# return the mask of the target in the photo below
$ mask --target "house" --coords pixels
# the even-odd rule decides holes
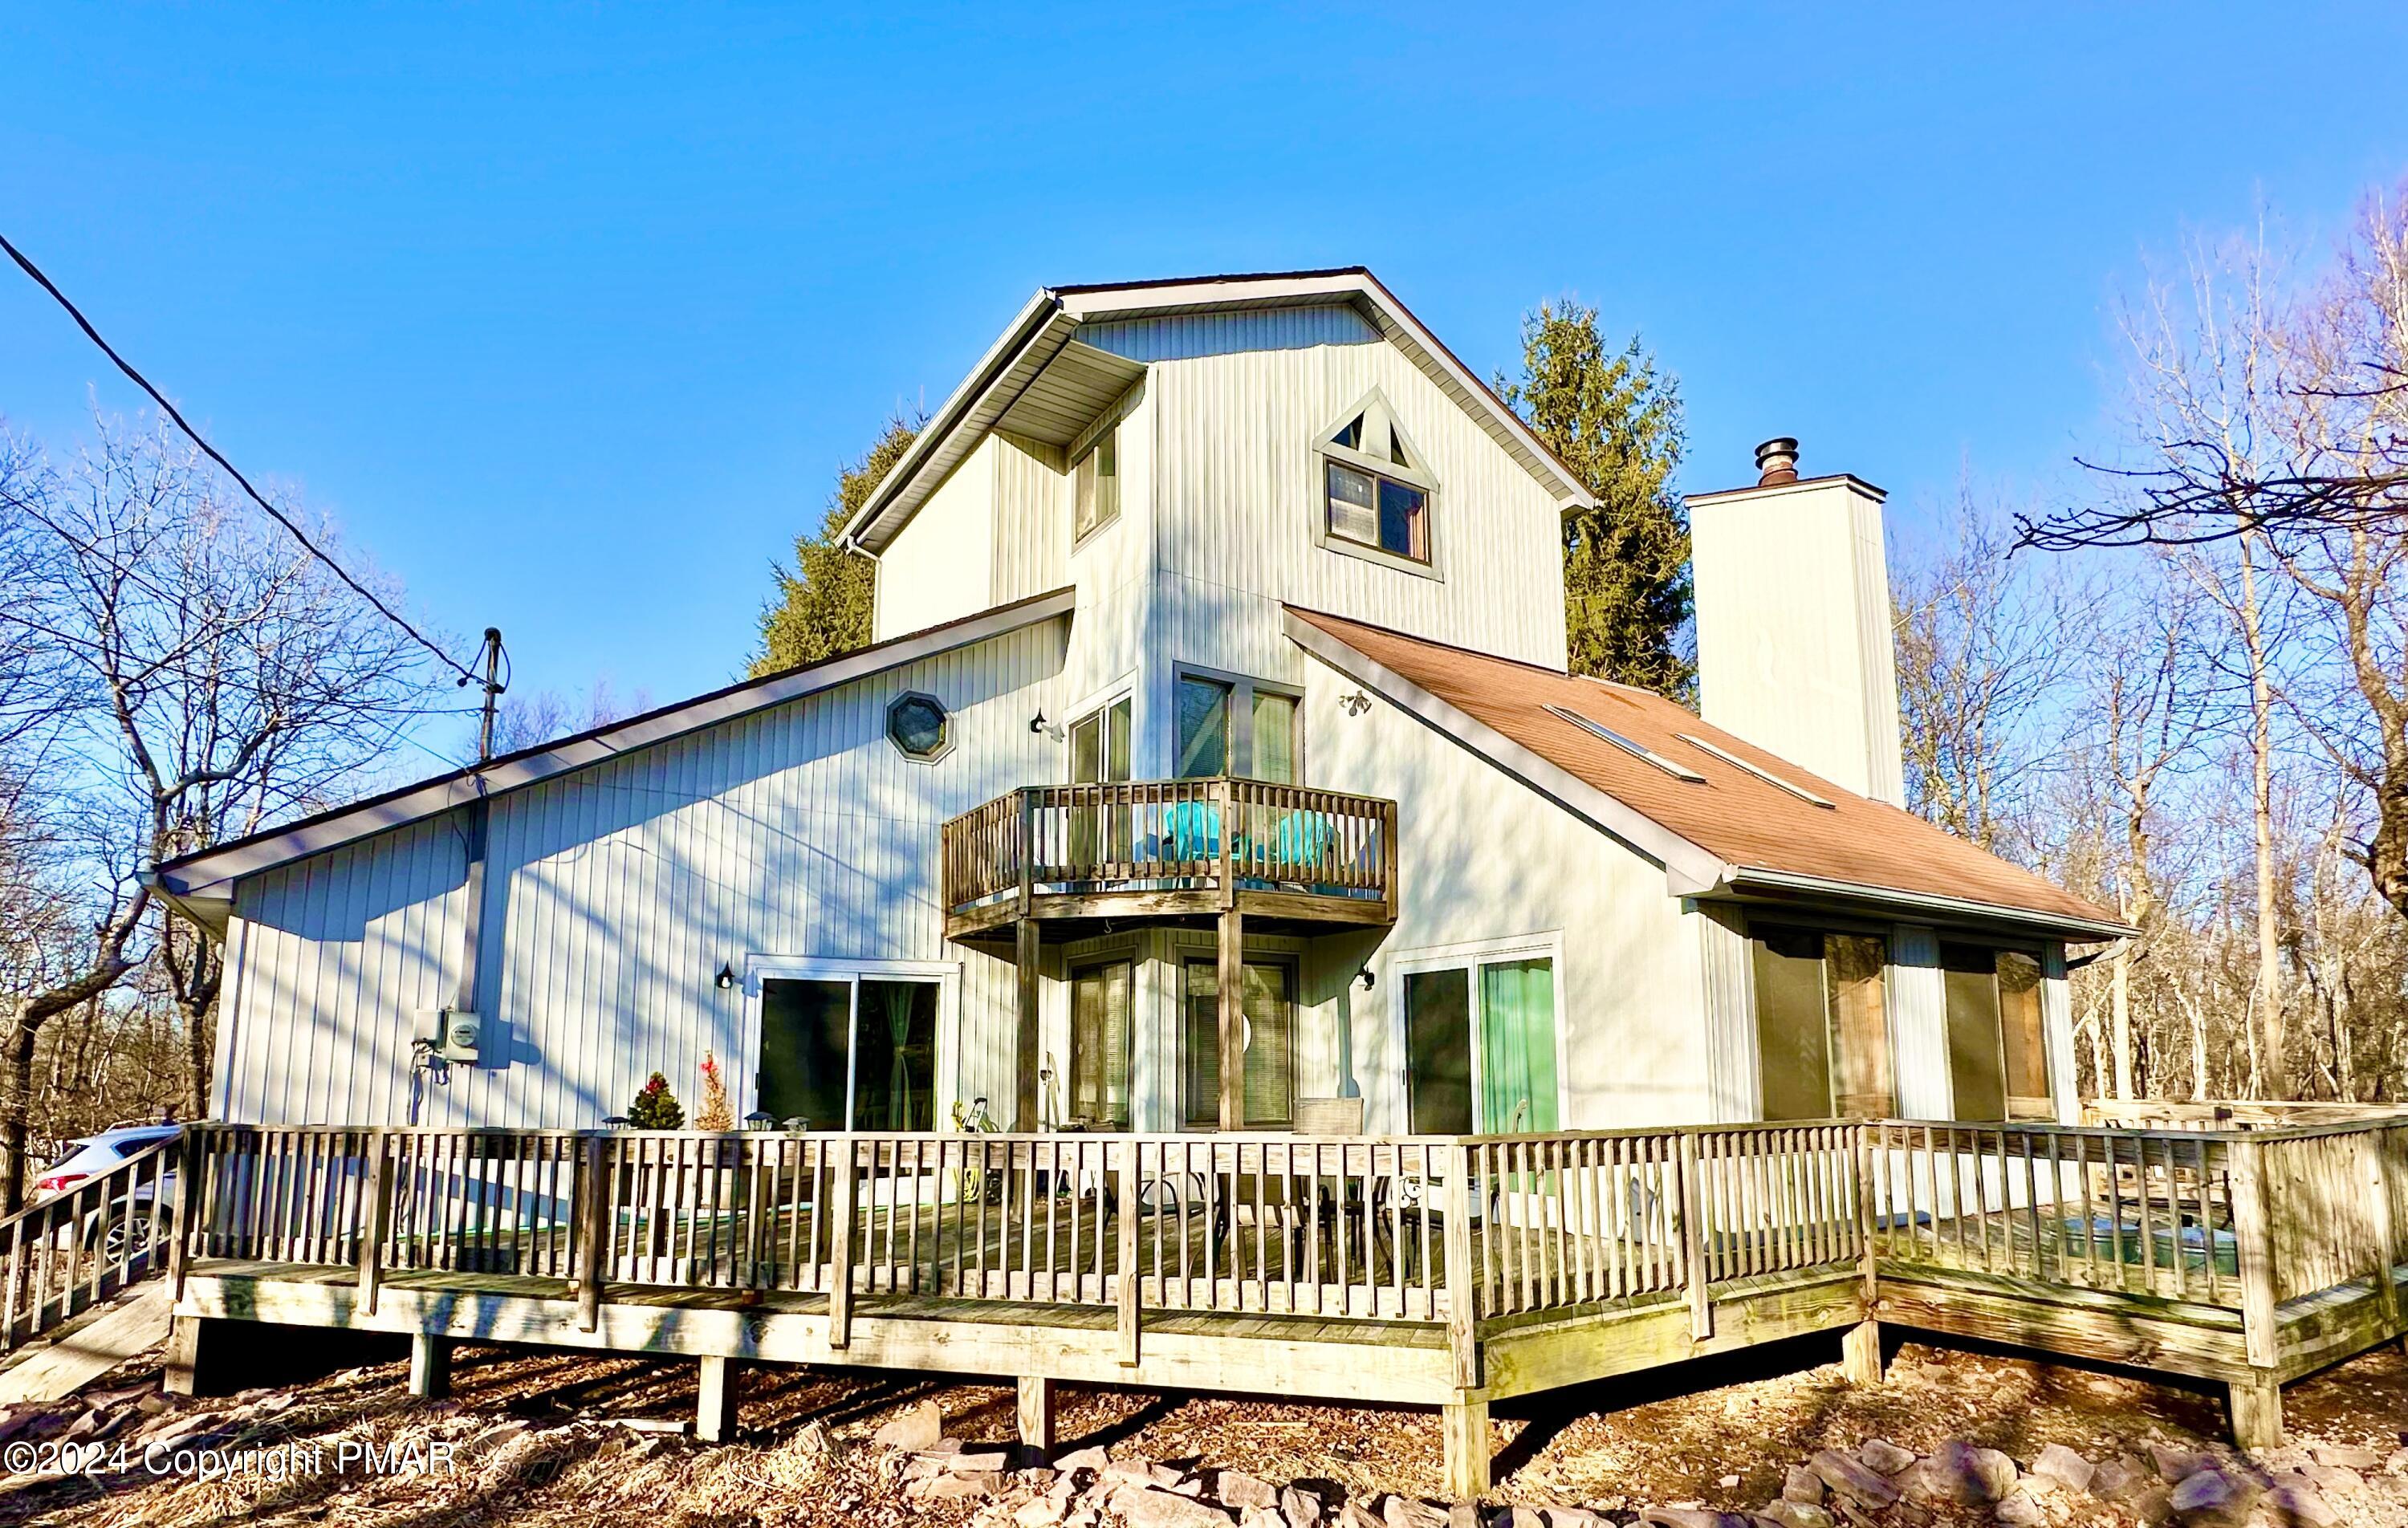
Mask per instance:
[[[1559,527],[1587,498],[1565,466],[1366,270],[1043,290],[1019,313],[861,508],[846,534],[878,565],[874,643],[159,865],[158,890],[227,941],[213,1113],[176,1145],[170,1383],[234,1385],[264,1323],[407,1335],[414,1390],[433,1394],[460,1339],[693,1357],[702,1435],[732,1429],[740,1364],[849,1364],[1013,1377],[1025,1439],[1049,1445],[1058,1382],[1369,1399],[1441,1408],[1450,1489],[1487,1488],[1492,1402],[1786,1337],[1838,1335],[1851,1378],[1879,1379],[1884,1324],[2178,1373],[2228,1387],[2236,1437],[2255,1448],[2282,1438],[2280,1385],[2408,1330],[2408,1124],[2084,1119],[2074,1094],[2066,948],[2128,933],[2114,916],[1903,811],[1880,491],[1849,475],[1799,477],[1795,440],[1767,441],[1753,483],[1691,498],[1702,709],[1567,673]],[[655,1068],[690,1094],[707,1053],[722,1061],[751,1130],[670,1133],[608,1129]],[[60,1293],[35,1288],[31,1331],[104,1286],[70,1273]],[[86,1197],[136,1194],[138,1160]]]
[[[1660,696],[1567,674],[1559,521],[1589,496],[1545,446],[1367,270],[1342,270],[1042,290],[1012,320],[847,528],[877,567],[875,644],[834,661],[738,685],[160,865],[159,890],[228,942],[214,1112],[234,1121],[591,1127],[619,1113],[652,1070],[689,1092],[706,1052],[726,1064],[738,1112],[821,1128],[932,1129],[976,1098],[1005,1126],[1162,1130],[1291,1125],[1309,1100],[1359,1097],[1369,1130],[1451,1133],[1873,1115],[2070,1119],[2074,1107],[2065,947],[2122,933],[2115,917],[1903,812],[1879,489],[1851,476],[1799,477],[1794,441],[1766,447],[1757,483],[1692,498],[1702,718]],[[479,1016],[473,1060],[439,1061],[443,1010]]]

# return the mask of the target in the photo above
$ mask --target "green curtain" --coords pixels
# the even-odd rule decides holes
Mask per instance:
[[[1558,1126],[1555,1012],[1552,961],[1541,959],[1488,964],[1481,967],[1483,1052],[1483,1129],[1490,1133],[1555,1131]]]

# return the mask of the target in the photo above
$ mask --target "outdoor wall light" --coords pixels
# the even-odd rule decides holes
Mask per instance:
[[[716,974],[715,984],[720,991],[728,991],[737,985],[737,977],[730,963],[724,963]]]
[[[1376,983],[1376,977],[1371,969],[1367,966],[1358,970],[1356,979],[1366,992],[1372,991]]]
[[[1370,709],[1371,700],[1368,693],[1358,689],[1355,693],[1339,697],[1341,707],[1349,716],[1359,716]]]
[[[1029,722],[1029,729],[1032,734],[1042,734],[1045,730],[1048,723],[1046,716],[1040,708]]]

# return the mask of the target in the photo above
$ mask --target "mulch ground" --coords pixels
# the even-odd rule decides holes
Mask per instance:
[[[316,1447],[318,1466],[205,1480],[132,1467],[0,1480],[0,1522],[194,1528],[253,1522],[420,1528],[494,1523],[686,1528],[727,1524],[958,1522],[999,1513],[994,1503],[907,1500],[894,1455],[863,1445],[898,1407],[936,1399],[953,1435],[973,1442],[1011,1438],[1014,1393],[1009,1388],[928,1377],[765,1369],[745,1375],[739,1442],[713,1449],[659,1431],[693,1416],[692,1363],[464,1347],[448,1402],[413,1402],[403,1392],[404,1365],[384,1363],[280,1392],[178,1404],[179,1414],[222,1414],[230,1449]],[[1580,1504],[1620,1516],[1650,1504],[1754,1510],[1779,1493],[1785,1470],[1819,1449],[1851,1449],[1876,1436],[1924,1453],[1953,1438],[1997,1448],[2026,1463],[2054,1441],[2098,1459],[2158,1441],[2192,1449],[2215,1446],[2224,1426],[2218,1398],[2133,1376],[1908,1344],[1882,1387],[1848,1387],[1830,1346],[1799,1343],[1498,1407],[1496,1504]],[[1241,1469],[1272,1481],[1320,1481],[1330,1500],[1439,1494],[1440,1439],[1435,1413],[1066,1387],[1059,1415],[1062,1446],[1104,1445],[1114,1457]],[[2352,1444],[2388,1457],[2408,1438],[2408,1359],[2392,1349],[2363,1356],[2286,1392],[2294,1456],[2315,1444]],[[2344,1523],[2408,1528],[2408,1478],[2379,1471],[2341,1507]],[[419,1451],[448,1444],[451,1466],[386,1474],[334,1464],[344,1441]],[[130,1364],[94,1389],[123,1391],[156,1374],[155,1358]],[[2116,1508],[2086,1507],[2067,1521],[2120,1523]]]

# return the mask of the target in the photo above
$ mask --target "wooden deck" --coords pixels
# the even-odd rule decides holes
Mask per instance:
[[[1104,1383],[1435,1405],[1446,1415],[1451,1479],[1467,1493],[1485,1487],[1487,1407],[1493,1401],[1809,1333],[1842,1333],[1852,1377],[1878,1378],[1881,1322],[2224,1382],[2244,1443],[2280,1436],[2280,1384],[2408,1331],[2400,1318],[2408,1121],[2238,1132],[1864,1121],[1492,1137],[1308,1138],[1272,1135],[1017,1136],[511,1133],[196,1127],[185,1141],[180,1226],[169,1250],[183,1377],[205,1383],[208,1346],[246,1321],[409,1334],[430,1385],[452,1341],[495,1340],[692,1356],[705,1364],[707,1410],[731,1363],[860,1365],[1014,1376],[1036,1430],[1055,1382]]]

